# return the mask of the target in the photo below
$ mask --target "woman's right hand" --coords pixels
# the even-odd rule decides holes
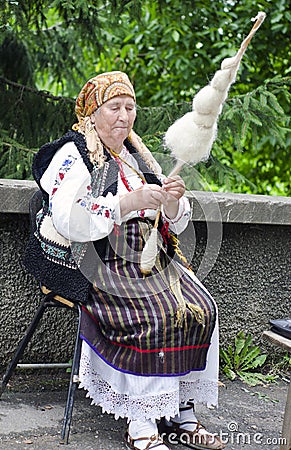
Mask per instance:
[[[160,185],[153,184],[146,184],[136,190],[120,196],[120,208],[122,217],[129,213],[129,212],[144,209],[157,209],[161,204],[165,204],[167,201],[167,194]]]

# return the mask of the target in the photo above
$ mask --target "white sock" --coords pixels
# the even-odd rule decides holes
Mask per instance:
[[[197,419],[194,412],[193,408],[188,407],[190,408],[185,410],[180,410],[179,414],[177,415],[173,418],[173,422],[181,424],[181,428],[186,430],[189,431],[194,431],[197,425],[198,420]],[[187,403],[181,403],[178,408],[184,408],[188,406]],[[189,422],[187,421],[195,422],[197,423],[189,423],[184,425],[183,422]],[[169,426],[171,426],[171,422],[166,421]]]
[[[150,437],[154,435],[159,435],[158,430],[156,422],[153,422],[150,420],[141,421],[137,420],[133,420],[129,422],[128,432],[131,438],[136,439],[140,437]],[[143,440],[141,441],[136,441],[134,444],[137,448],[141,450],[145,449],[149,442],[150,441]],[[158,446],[159,450],[169,450],[169,448],[165,445]]]

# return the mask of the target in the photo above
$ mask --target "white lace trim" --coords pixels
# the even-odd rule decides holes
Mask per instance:
[[[92,398],[92,403],[101,407],[103,412],[114,414],[115,418],[125,417],[129,420],[155,420],[165,416],[168,420],[178,414],[180,402],[189,400],[190,398],[194,400],[194,404],[199,403],[217,405],[218,387],[217,380],[208,380],[199,378],[199,373],[194,372],[186,376],[168,377],[147,377],[123,374],[107,365],[85,344],[83,348],[80,367],[80,387],[88,391],[86,396]],[[135,384],[132,388],[133,395],[127,392],[120,392],[122,389],[131,391],[130,384]],[[103,372],[101,365],[106,365],[106,375]],[[113,378],[115,374],[118,386],[110,375],[110,371]],[[143,393],[138,395],[137,390]]]
[[[178,414],[179,408],[179,403],[192,399],[194,404],[201,403],[208,405],[217,406],[218,400],[219,341],[218,320],[216,320],[216,325],[213,332],[211,343],[208,353],[206,367],[204,371],[195,371],[183,376],[141,376],[124,373],[115,369],[101,359],[87,343],[83,340],[79,374],[80,387],[88,391],[87,396],[92,399],[92,403],[101,407],[103,411],[114,415],[116,419],[125,417],[129,420],[157,420],[164,416],[168,420]]]
[[[191,381],[184,381],[180,379],[180,402],[185,402],[189,400],[189,399],[193,399],[193,403],[196,404],[198,403],[205,404],[208,406],[218,406],[218,380],[216,381],[204,379],[199,379]]]

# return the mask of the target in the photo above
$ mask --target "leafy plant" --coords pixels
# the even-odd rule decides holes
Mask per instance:
[[[252,343],[252,338],[250,334],[245,336],[244,332],[240,331],[235,338],[234,346],[229,345],[226,349],[220,349],[220,355],[222,363],[222,368],[223,372],[230,380],[234,380],[238,377],[244,382],[250,386],[254,386],[259,384],[263,384],[267,382],[273,381],[276,377],[257,372],[254,370],[263,366],[268,355],[266,354],[261,354],[260,348]]]
[[[257,396],[259,400],[264,400],[266,402],[278,403],[279,401],[278,399],[274,399],[269,397],[267,394],[256,391],[257,392],[252,392],[249,390],[245,388],[242,388],[243,391],[250,394],[252,396]]]
[[[290,355],[287,351],[284,356],[280,355],[280,356],[279,360],[277,355],[271,355],[268,359],[268,365],[264,369],[269,371],[267,372],[274,375],[278,375],[280,378],[289,382],[289,380],[291,369],[291,357]]]

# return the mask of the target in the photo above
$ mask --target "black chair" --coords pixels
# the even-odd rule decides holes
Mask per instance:
[[[0,398],[13,374],[18,363],[23,354],[47,308],[65,308],[69,309],[75,313],[77,317],[77,331],[75,341],[74,353],[72,363],[70,381],[69,385],[61,435],[63,444],[68,444],[74,401],[75,392],[78,381],[78,376],[80,363],[81,347],[80,331],[81,311],[81,305],[77,302],[73,302],[64,298],[49,290],[44,286],[40,286],[41,291],[44,296],[33,318],[17,348],[11,361],[8,366],[1,383],[0,390]],[[42,208],[42,193],[38,190],[33,195],[30,201],[30,212],[31,228],[33,233],[35,227],[35,220],[37,212]]]

